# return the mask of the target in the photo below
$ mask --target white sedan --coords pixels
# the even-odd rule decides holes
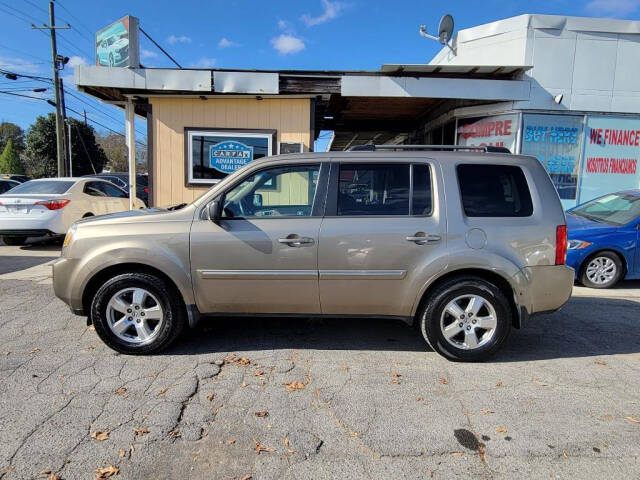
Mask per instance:
[[[82,218],[129,210],[128,193],[110,182],[94,178],[53,178],[33,180],[20,184],[4,194],[0,195],[0,234],[6,245],[21,245],[30,237],[64,235],[73,222]],[[145,208],[144,203],[136,197],[135,202],[135,209]]]

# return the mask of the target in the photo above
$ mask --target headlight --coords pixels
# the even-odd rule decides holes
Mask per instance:
[[[63,243],[63,247],[67,247],[71,242],[74,234],[77,228],[75,222],[69,229],[64,239]]]
[[[574,250],[583,249],[593,244],[590,242],[579,240],[570,240],[568,244],[568,249],[570,250]]]

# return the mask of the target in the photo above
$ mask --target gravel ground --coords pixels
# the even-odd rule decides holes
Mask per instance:
[[[368,320],[304,320],[272,319],[208,321],[189,333],[168,352],[147,358],[119,355],[105,347],[83,318],[75,316],[53,295],[46,263],[57,251],[37,246],[24,248],[0,247],[0,478],[4,480],[39,478],[94,479],[97,469],[113,467],[114,478],[131,479],[161,478],[224,479],[442,478],[463,477],[486,478],[640,478],[640,385],[639,283],[627,283],[620,289],[602,293],[579,288],[563,311],[537,318],[524,330],[514,332],[504,350],[488,364],[455,364],[432,353],[414,331],[400,323]]]

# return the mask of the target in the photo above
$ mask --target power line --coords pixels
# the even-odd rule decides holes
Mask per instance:
[[[94,37],[94,32],[84,24],[82,23],[78,17],[77,17],[58,0],[56,3],[59,6],[65,11],[68,13],[71,18],[75,20],[76,23],[82,27],[88,32],[90,36]],[[94,40],[94,38],[92,38],[92,43]]]
[[[51,100],[43,98],[44,97],[33,96],[15,93],[7,91],[1,91],[0,89],[0,93],[3,94],[11,95],[15,96],[22,97],[44,101],[48,102],[47,103],[51,102]]]
[[[0,44],[0,48],[1,48],[19,53],[44,62],[46,63],[50,63],[52,61],[44,59],[42,57],[38,57],[24,51],[11,47],[5,46],[7,45]]]
[[[93,119],[88,118],[89,121],[106,129],[117,135],[125,137],[125,134],[117,131]],[[80,116],[83,116],[83,114],[69,107],[67,107],[67,109],[74,113],[75,113]],[[148,145],[140,141],[136,140],[136,142],[145,147]]]
[[[4,2],[0,1],[0,5],[3,5],[4,7],[9,9],[19,14],[28,19],[33,19],[31,20],[24,20],[27,21],[31,21],[40,22],[40,20],[32,15],[31,15],[13,7],[10,5]]]

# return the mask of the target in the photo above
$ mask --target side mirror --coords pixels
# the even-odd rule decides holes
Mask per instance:
[[[216,224],[220,221],[222,213],[222,202],[219,200],[214,200],[208,204],[207,209],[208,215],[210,220]]]
[[[256,193],[254,193],[253,198],[253,206],[258,207],[262,207],[263,205],[263,198],[262,194]]]

